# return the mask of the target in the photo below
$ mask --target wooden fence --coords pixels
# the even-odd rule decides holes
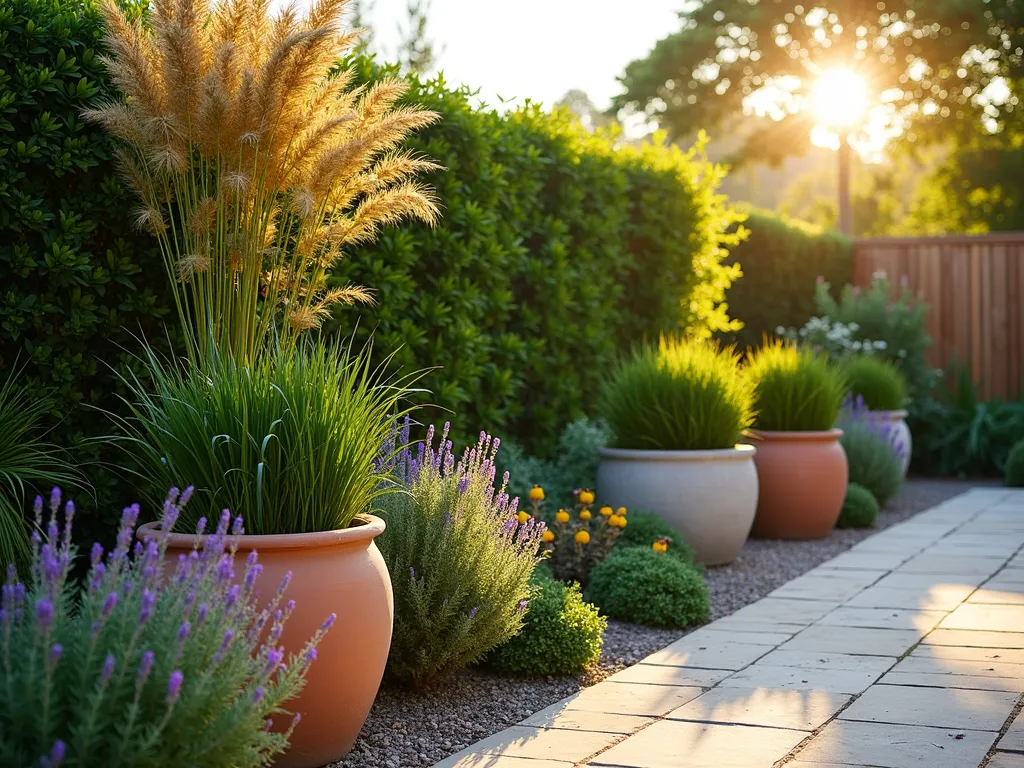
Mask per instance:
[[[855,243],[854,284],[870,285],[872,273],[882,270],[891,278],[894,293],[899,291],[901,278],[906,277],[910,287],[929,304],[928,330],[933,340],[930,355],[932,365],[945,368],[954,358],[970,368],[974,381],[980,385],[984,397],[1018,398],[1024,395],[1024,311],[1019,304],[1024,292],[1024,233],[1007,233],[998,235],[924,238],[887,238],[860,240]]]

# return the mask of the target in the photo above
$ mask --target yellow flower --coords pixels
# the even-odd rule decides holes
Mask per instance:
[[[602,516],[607,517],[612,516],[613,512],[612,508],[608,506],[602,506],[599,511]]]
[[[587,545],[590,541],[590,534],[585,530],[579,530],[575,535],[575,541],[580,544]]]
[[[539,485],[534,485],[530,491],[529,496],[531,500],[539,502],[544,500],[545,496],[543,488]]]
[[[627,513],[627,509],[624,507],[619,507],[616,513],[620,516],[625,516]]]
[[[593,503],[595,499],[595,495],[592,491],[588,489],[583,489],[579,494],[578,499],[580,503],[584,505],[588,505]]]
[[[554,541],[555,537],[552,531],[546,529],[542,535],[542,540],[545,544]]]
[[[589,509],[585,509],[580,512],[580,519],[584,521],[588,521],[592,518],[592,514]]]
[[[659,539],[652,544],[652,548],[655,552],[662,553],[667,552],[668,548],[668,541],[665,539]]]
[[[527,512],[523,511],[518,511],[518,520],[519,524],[523,525],[527,523],[530,518],[530,516]]]
[[[627,517],[620,515],[618,517],[618,527],[623,530],[627,525]]]
[[[563,509],[559,511],[556,515],[556,521],[563,524],[568,522],[570,518],[569,513]]]
[[[608,523],[610,527],[626,528],[627,521],[625,517],[617,514],[612,514],[609,518]]]

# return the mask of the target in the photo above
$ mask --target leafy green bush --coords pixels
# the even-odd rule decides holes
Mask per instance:
[[[724,233],[734,218],[716,191],[723,171],[705,161],[702,145],[689,152],[665,145],[623,146],[614,135],[590,134],[565,110],[550,114],[535,105],[505,113],[475,107],[474,92],[435,80],[414,80],[406,101],[439,112],[441,120],[418,135],[411,145],[448,169],[426,177],[439,196],[442,219],[437,227],[415,225],[383,232],[380,239],[335,267],[332,285],[368,285],[376,289],[379,306],[339,310],[335,321],[347,332],[358,320],[357,339],[375,333],[379,350],[397,350],[394,364],[416,369],[433,368],[423,382],[431,401],[458,414],[458,421],[508,436],[533,455],[550,457],[563,424],[585,415],[599,396],[604,374],[633,343],[686,329],[704,335],[729,326],[721,301],[737,270],[721,267],[724,247],[736,239]],[[392,70],[362,63],[365,80]]]
[[[598,660],[603,642],[603,634],[607,623],[594,606],[584,601],[578,584],[566,584],[553,578],[543,569],[537,569],[531,581],[531,593],[522,631],[489,654],[487,663],[500,673],[515,676],[527,676],[570,675],[578,673]]]
[[[392,575],[395,608],[394,629],[386,670],[399,681],[422,685],[479,660],[486,653],[520,631],[544,525],[530,519],[520,526],[516,517],[517,500],[509,498],[504,487],[494,488],[494,461],[500,441],[483,438],[455,464],[446,427],[435,450],[432,433],[414,451],[405,447],[391,471],[404,492],[382,496],[377,508],[388,527],[376,541]],[[402,446],[408,443],[408,420],[398,441]]]
[[[844,431],[840,441],[846,453],[849,470],[849,482],[865,487],[883,508],[899,490],[904,480],[900,457],[893,447],[886,423],[873,418],[867,413],[853,418],[841,420],[840,425]]]
[[[952,375],[943,379],[933,396],[924,398],[915,404],[910,422],[915,444],[913,457],[916,466],[929,474],[961,477],[984,476],[1001,476],[1004,472],[1010,451],[1024,433],[1024,401],[1008,402],[998,399],[982,402],[968,370],[963,367],[955,367]]]
[[[1024,439],[1023,439],[1014,444],[1006,460],[1004,476],[1006,485],[1012,487],[1024,487]]]
[[[739,358],[732,348],[721,348],[717,342],[696,339],[680,340],[663,337],[657,347],[645,347],[617,369],[606,386],[599,409],[615,435],[614,447],[630,449],[665,450],[702,450],[732,448],[752,421],[752,394],[748,379],[740,376],[738,366]]]
[[[671,540],[667,553],[688,563],[694,563],[693,552],[676,530],[655,513],[636,510],[628,512],[628,526],[622,529],[621,534],[616,546],[622,548],[634,546],[645,548],[650,548],[655,542],[665,539]]]
[[[229,355],[213,355],[201,365],[161,361],[151,350],[148,355],[152,391],[136,378],[129,382],[133,394],[125,401],[132,416],[118,420],[125,434],[115,439],[142,461],[141,475],[152,489],[191,477],[196,484],[197,501],[184,513],[190,526],[201,516],[214,517],[220,509],[246,509],[251,532],[259,535],[344,529],[384,491],[385,470],[376,464],[378,448],[386,443],[403,395],[403,380],[380,381],[369,360],[368,348],[355,353],[319,343],[303,344],[260,356],[247,366]]]
[[[837,522],[837,528],[869,528],[874,525],[879,513],[879,503],[868,489],[858,483],[852,482],[848,485],[841,512]]]
[[[286,656],[278,642],[292,607],[281,604],[284,584],[264,607],[260,604],[254,588],[262,568],[254,551],[245,561],[245,576],[238,582],[229,564],[234,553],[230,534],[242,532],[242,520],[222,511],[215,531],[193,558],[185,558],[170,575],[162,566],[167,545],[151,540],[130,555],[139,505],[124,509],[115,547],[104,560],[104,547],[94,543],[83,591],[70,576],[74,553],[71,541],[72,502],[65,507],[63,532],[59,527],[60,489],[53,489],[48,523],[42,519],[43,499],[36,499],[36,517],[45,539],[34,546],[32,578],[27,587],[9,578],[2,591],[0,652],[0,764],[7,766],[111,766],[118,768],[166,765],[172,753],[174,763],[205,768],[268,766],[287,746],[290,732],[267,728],[267,718],[285,716],[286,702],[300,692],[320,639],[335,619],[331,615],[301,653]],[[173,489],[163,505],[162,526],[170,531],[192,492],[191,487],[179,496]]]
[[[842,285],[851,281],[853,274],[853,242],[836,231],[822,228],[772,212],[760,210],[746,210],[747,217],[742,226],[747,236],[733,248],[723,263],[740,266],[744,276],[733,282],[726,295],[730,316],[743,323],[743,329],[724,336],[742,348],[758,346],[765,334],[774,334],[778,326],[799,326],[815,313],[814,281],[820,276],[833,285]]]
[[[675,557],[655,551],[651,546],[641,547],[616,548],[611,555],[593,569],[587,591],[587,598],[594,602],[608,616],[625,621],[659,627],[682,628],[705,622],[710,611],[707,587],[699,570]]]
[[[766,340],[764,344],[749,356],[744,372],[754,388],[755,410],[754,428],[766,431],[821,431],[831,429],[835,422],[844,399],[846,383],[841,371],[824,356],[786,342]]]
[[[25,366],[20,380],[30,397],[49,397],[54,442],[65,447],[76,446],[80,460],[111,459],[97,442],[82,446],[83,439],[101,434],[110,426],[100,410],[119,407],[118,394],[125,392],[116,373],[142,369],[131,353],[142,334],[161,344],[165,337],[159,323],[169,307],[167,286],[155,240],[134,230],[131,221],[132,196],[120,185],[112,158],[112,144],[100,127],[84,123],[79,112],[113,95],[112,87],[100,61],[102,28],[95,0],[6,0],[0,8],[0,170],[0,274],[4,275],[0,306],[0,370],[12,370],[19,359]],[[105,516],[121,493],[111,475],[92,474],[101,503],[94,508],[91,499],[80,498],[79,530],[95,528],[95,520],[82,520],[98,509]],[[147,4],[128,0],[121,7],[141,8]]]
[[[868,409],[879,411],[893,411],[902,409],[906,404],[906,382],[901,372],[890,361],[870,356],[858,356],[847,360],[842,367],[848,383],[848,393],[855,398],[861,398]]]

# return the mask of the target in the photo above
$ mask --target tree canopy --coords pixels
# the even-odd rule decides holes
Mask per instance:
[[[770,161],[804,151],[814,120],[808,109],[811,90],[820,74],[833,69],[852,70],[866,79],[873,120],[886,119],[892,135],[908,145],[948,139],[951,134],[997,133],[1018,105],[1015,85],[1024,72],[1024,1],[1008,0],[690,0],[680,13],[680,28],[660,40],[646,57],[630,64],[621,80],[625,89],[613,106],[645,112],[678,140],[698,130],[733,126],[746,119],[748,142],[740,154]],[[770,118],[756,121],[756,129],[749,131],[751,113]]]

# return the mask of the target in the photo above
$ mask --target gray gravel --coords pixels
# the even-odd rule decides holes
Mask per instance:
[[[387,685],[383,686],[353,751],[334,768],[425,768],[485,737],[499,731],[674,642],[686,632],[654,629],[610,620],[599,667],[579,678],[552,678],[536,680],[509,680],[478,669],[468,669],[426,690],[412,691]],[[721,618],[758,599],[797,576],[844,551],[870,535],[975,486],[978,482],[915,480],[907,483],[897,498],[881,514],[877,528],[868,530],[837,530],[826,540],[800,542],[749,540],[733,564],[707,570],[705,576],[709,587],[712,620]]]

